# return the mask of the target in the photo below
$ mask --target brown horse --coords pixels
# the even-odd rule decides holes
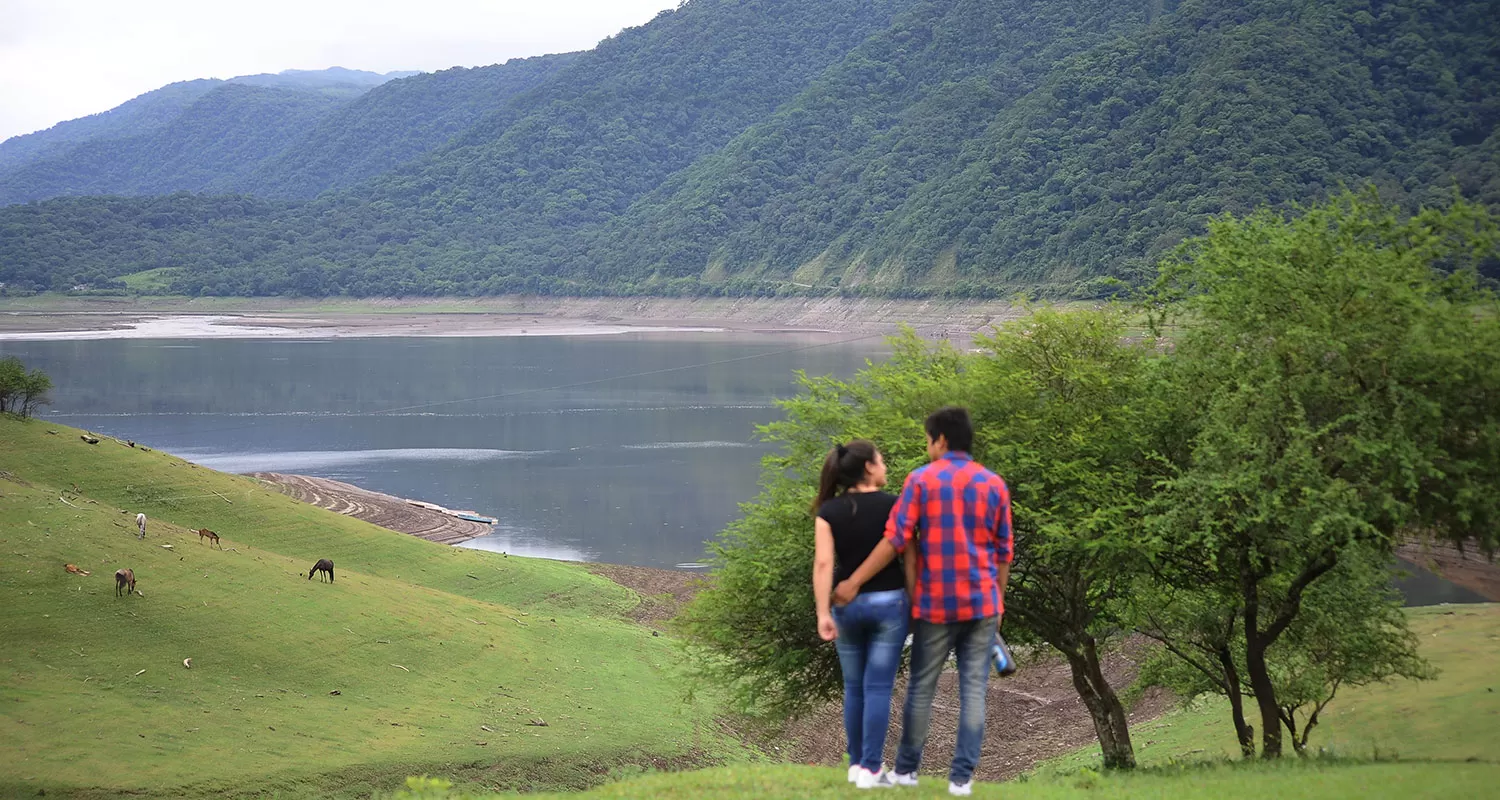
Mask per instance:
[[[200,536],[200,544],[205,538],[209,540],[212,545],[219,545],[220,549],[222,549],[222,545],[218,534],[208,529],[200,529],[195,532]]]
[[[126,596],[135,592],[136,580],[132,569],[126,568],[118,570],[115,574],[116,591],[118,597],[124,589]]]
[[[326,573],[329,583],[333,582],[334,578],[334,565],[332,561],[326,558],[318,560],[309,572],[308,577],[309,581],[315,573]]]

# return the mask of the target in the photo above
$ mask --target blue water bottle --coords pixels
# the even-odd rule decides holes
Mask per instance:
[[[997,674],[1005,678],[1015,673],[1017,669],[1015,660],[1002,636],[997,631],[992,648],[992,656]]]

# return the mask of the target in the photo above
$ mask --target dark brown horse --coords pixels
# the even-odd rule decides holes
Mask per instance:
[[[125,594],[128,595],[135,593],[136,580],[132,569],[124,568],[119,570],[115,573],[116,591],[119,597],[123,588]]]
[[[328,559],[319,559],[309,572],[308,579],[310,580],[315,573],[326,573],[329,583],[333,582],[334,578],[334,565],[332,561]]]
[[[210,541],[211,545],[219,545],[220,549],[222,549],[222,545],[218,534],[208,529],[200,529],[195,532],[200,536],[200,544],[205,538]]]

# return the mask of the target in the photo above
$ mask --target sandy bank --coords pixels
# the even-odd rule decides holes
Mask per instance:
[[[465,300],[382,300],[312,303],[286,299],[204,300],[166,299],[54,298],[0,300],[0,340],[40,340],[133,338],[311,338],[403,336],[555,336],[724,332],[827,334],[883,334],[908,324],[927,337],[966,340],[974,333],[1024,312],[1011,303],[823,298],[819,299],[523,298],[518,297]]]
[[[360,488],[350,484],[323,478],[267,472],[254,473],[253,477],[271,483],[280,491],[297,500],[390,529],[444,544],[457,544],[490,533],[490,526],[457,518],[437,511],[411,505],[401,498]]]

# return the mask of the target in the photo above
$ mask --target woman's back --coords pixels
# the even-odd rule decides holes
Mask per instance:
[[[817,516],[827,522],[831,529],[836,554],[835,584],[849,577],[861,564],[883,537],[889,515],[897,499],[894,495],[881,491],[867,492],[848,492],[832,498],[821,505]],[[861,593],[905,589],[904,575],[899,559],[890,564],[860,588]]]

